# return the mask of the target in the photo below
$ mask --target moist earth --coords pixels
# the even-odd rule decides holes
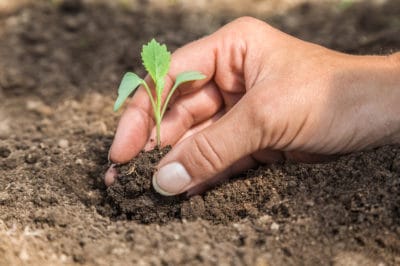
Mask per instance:
[[[118,219],[131,219],[145,224],[152,223],[165,223],[172,220],[180,219],[181,215],[180,211],[182,203],[182,197],[166,197],[159,194],[152,188],[152,178],[156,169],[156,165],[165,154],[169,151],[171,147],[161,149],[157,148],[148,152],[140,152],[138,156],[125,165],[117,166],[116,169],[119,172],[117,180],[114,184],[107,189],[107,193],[108,199],[116,211],[116,215]]]
[[[298,164],[289,162],[263,166],[248,171],[200,195],[189,198],[185,196],[166,198],[155,193],[150,185],[155,163],[167,151],[157,151],[150,157],[146,156],[119,167],[120,175],[116,184],[108,188],[104,186],[102,176],[108,165],[107,156],[120,113],[112,113],[112,106],[121,76],[126,70],[144,74],[139,58],[141,45],[154,37],[174,50],[184,44],[208,34],[240,15],[253,15],[293,35],[337,50],[355,54],[386,54],[400,50],[400,6],[397,0],[375,1],[245,1],[227,1],[238,4],[234,9],[210,0],[206,9],[193,8],[178,1],[168,1],[165,6],[154,6],[154,1],[110,1],[44,1],[15,0],[8,6],[0,2],[0,265],[291,265],[400,265],[400,147],[396,145],[345,155],[324,164]]]

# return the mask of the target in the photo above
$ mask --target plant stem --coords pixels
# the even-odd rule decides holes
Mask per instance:
[[[157,118],[156,121],[156,139],[157,147],[160,147],[161,143],[160,138],[160,126],[161,122],[159,118]]]
[[[144,83],[143,81],[142,85],[144,86],[147,93],[149,97],[154,113],[155,115],[156,113],[156,103],[154,101],[153,96],[150,89],[145,81]]]
[[[146,82],[141,83],[143,84],[148,95],[153,109],[155,124],[156,122],[156,140],[157,146],[160,146],[161,145],[160,136],[160,126],[162,117],[161,116],[161,96],[160,98],[157,92],[153,99],[153,96],[151,92],[151,91]]]
[[[161,96],[162,88],[156,88],[156,110],[155,114],[156,130],[156,143],[159,148],[161,146],[161,142],[160,138],[161,132],[160,128],[161,124]],[[156,87],[158,85],[157,83]]]
[[[161,112],[161,119],[162,119],[166,111],[170,100],[177,87],[177,84],[175,83],[171,90],[168,94]]]

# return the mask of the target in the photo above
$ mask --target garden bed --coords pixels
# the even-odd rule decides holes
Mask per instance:
[[[111,112],[121,74],[128,70],[144,74],[138,55],[142,44],[155,37],[173,50],[190,41],[210,33],[230,20],[241,15],[240,11],[216,10],[209,12],[181,7],[179,2],[168,7],[154,8],[140,0],[141,10],[122,4],[106,5],[93,0],[84,5],[61,5],[61,1],[23,1],[23,5],[0,14],[0,265],[57,265],[64,264],[113,265],[325,265],[351,265],[400,264],[400,146],[386,146],[370,151],[351,154],[325,164],[295,164],[287,163],[264,166],[249,171],[199,196],[165,198],[152,191],[150,179],[132,179],[130,166],[125,166],[126,177],[109,189],[104,186],[102,176],[108,165],[107,156],[119,115]],[[321,4],[303,2],[286,9],[280,3],[279,16],[266,7],[265,13],[255,10],[255,15],[288,33],[341,51],[358,54],[389,53],[400,49],[400,7],[396,0],[388,1],[363,1],[351,4],[338,1]],[[267,6],[286,1],[265,1]]]

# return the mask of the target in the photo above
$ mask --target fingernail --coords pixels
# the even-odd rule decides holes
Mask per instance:
[[[182,192],[191,182],[191,177],[183,166],[179,163],[171,163],[164,166],[160,168],[158,172],[153,175],[153,186],[156,191],[161,194],[166,196],[170,196],[178,194]]]
[[[104,182],[107,187],[112,185],[115,181],[117,177],[118,173],[116,169],[115,168],[115,164],[112,164],[106,172],[104,178]]]

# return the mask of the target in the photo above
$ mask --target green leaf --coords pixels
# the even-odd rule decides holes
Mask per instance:
[[[116,111],[122,106],[125,101],[133,91],[135,91],[139,85],[144,83],[144,80],[139,77],[135,74],[131,72],[127,72],[123,77],[118,90],[118,96],[116,101],[115,102],[114,107],[114,111]]]
[[[178,87],[182,84],[186,82],[192,81],[205,79],[206,77],[207,76],[201,73],[202,72],[194,71],[189,71],[187,72],[183,72],[177,75],[175,82],[171,90],[167,96],[166,100],[163,107],[161,114],[161,118],[164,116],[167,106],[173,94],[177,88]]]
[[[206,79],[206,76],[200,72],[196,71],[188,71],[190,72],[185,72],[181,73],[176,77],[176,81],[175,82],[174,87],[178,87],[179,86],[183,83],[191,81]]]
[[[156,85],[157,92],[160,92],[163,88],[164,82],[164,78],[168,72],[170,64],[171,58],[171,54],[167,49],[166,45],[162,45],[158,43],[154,38],[148,44],[143,46],[141,55],[143,63],[145,68],[152,78]]]

